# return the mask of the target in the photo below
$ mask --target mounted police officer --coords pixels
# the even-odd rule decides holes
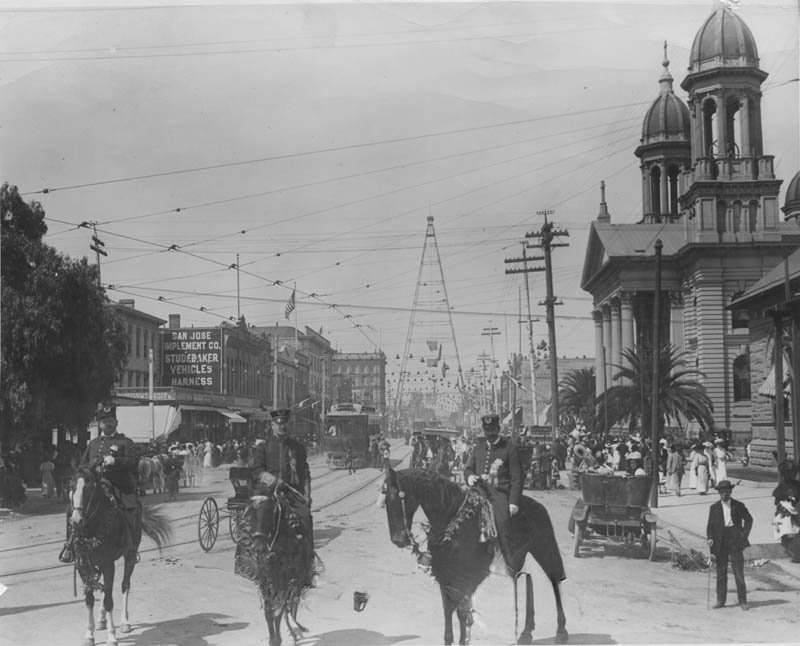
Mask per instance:
[[[100,404],[96,417],[100,435],[88,443],[78,466],[79,471],[99,469],[101,477],[98,483],[113,505],[123,510],[131,542],[136,528],[141,522],[141,509],[136,492],[138,477],[138,452],[132,440],[117,431],[116,407],[112,404]],[[62,562],[71,562],[74,557],[71,541],[71,534],[68,522],[67,533],[67,541],[59,557]]]
[[[515,444],[508,438],[500,436],[499,416],[494,413],[482,416],[482,425],[485,441],[476,441],[473,451],[464,470],[464,477],[468,486],[472,487],[482,482],[493,508],[498,542],[507,565],[511,562],[510,541],[510,528],[511,518],[518,512],[523,486],[522,470],[519,455]]]
[[[303,542],[308,550],[310,567],[306,583],[313,586],[314,560],[313,528],[311,514],[311,478],[306,449],[302,443],[288,435],[289,409],[279,409],[271,412],[272,434],[265,442],[257,445],[253,450],[253,467],[257,472],[256,494],[261,489],[273,489],[279,493],[289,506],[290,512],[289,522],[296,532],[297,538]]]

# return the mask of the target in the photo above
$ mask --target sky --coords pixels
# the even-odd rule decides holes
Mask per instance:
[[[479,366],[477,356],[494,354],[499,361],[527,345],[522,275],[505,275],[505,258],[520,256],[525,233],[539,230],[546,209],[569,245],[553,253],[558,355],[593,356],[592,298],[579,287],[589,227],[598,212],[602,179],[613,223],[641,219],[640,171],[635,153],[645,112],[658,95],[664,40],[678,97],[694,35],[716,5],[708,0],[680,2],[296,3],[158,3],[54,2],[16,6],[0,0],[0,177],[45,207],[49,229],[44,241],[73,258],[88,257],[91,232],[82,222],[93,222],[109,256],[101,260],[102,281],[112,299],[134,299],[138,309],[163,318],[178,312],[184,325],[211,326],[243,313],[248,323],[263,326],[285,323],[285,304],[295,288],[297,308],[291,322],[321,330],[337,349],[350,352],[383,349],[389,358],[388,374],[395,374],[411,327],[411,369],[426,378],[425,358],[438,341],[451,371],[458,365],[446,310],[448,302],[462,370]],[[768,72],[762,103],[765,153],[775,155],[776,175],[787,183],[800,168],[798,124],[798,7],[795,0],[740,0],[735,8],[756,37],[762,69]],[[546,340],[544,272],[529,273],[534,341]],[[437,246],[426,235],[427,217],[433,216]],[[437,249],[446,283],[439,280]]]

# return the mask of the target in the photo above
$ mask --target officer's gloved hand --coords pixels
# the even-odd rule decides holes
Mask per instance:
[[[107,455],[103,457],[103,463],[102,461],[103,466],[110,466],[115,464],[115,457],[112,455]]]
[[[518,506],[514,504],[509,504],[509,512],[510,516],[514,516],[519,510]]]
[[[474,486],[477,482],[478,480],[478,476],[474,475],[469,475],[467,478],[467,485],[470,487]]]

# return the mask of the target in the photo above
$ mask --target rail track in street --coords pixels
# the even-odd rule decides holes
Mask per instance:
[[[41,550],[63,544],[63,537],[57,539],[28,543],[0,548],[0,555],[15,553],[15,561],[20,562],[42,556]],[[379,480],[384,474],[379,468],[374,476],[339,495],[332,500],[326,501],[312,508],[312,513],[318,513],[335,506],[356,495]],[[70,569],[74,565],[57,562],[50,565],[42,565],[0,572],[0,579],[5,579],[62,569]],[[164,546],[160,549],[156,546],[141,548],[139,552],[145,562],[144,555],[155,554],[198,543],[197,535],[193,533],[190,539],[176,541]],[[315,485],[324,485],[343,480],[347,473],[346,469],[331,469],[326,466],[324,471],[316,476],[313,481]],[[198,510],[169,519],[174,532],[197,526],[198,518]],[[399,464],[408,458],[410,452],[406,452],[400,459],[392,462]],[[159,506],[167,504],[163,502],[158,502]],[[216,489],[208,495],[219,492]],[[194,491],[188,488],[183,491]],[[222,484],[223,481],[213,481]],[[165,507],[169,511],[169,504]]]

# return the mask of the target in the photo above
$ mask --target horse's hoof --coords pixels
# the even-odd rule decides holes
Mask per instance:
[[[131,625],[128,623],[122,623],[119,627],[119,632],[126,634],[131,632],[132,630]]]
[[[569,635],[566,629],[561,629],[557,631],[556,638],[556,643],[562,644],[568,642]]]
[[[103,619],[97,622],[95,629],[98,630],[106,630],[107,628],[107,620]]]

